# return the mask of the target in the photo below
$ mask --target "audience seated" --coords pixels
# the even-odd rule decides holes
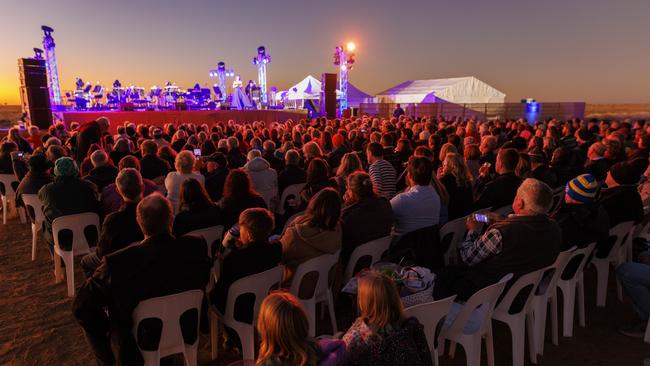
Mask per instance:
[[[448,220],[452,220],[468,215],[473,209],[473,203],[472,180],[471,174],[465,164],[461,155],[457,153],[449,153],[443,162],[439,179],[444,186],[449,196],[448,211]]]
[[[266,204],[263,198],[253,190],[252,184],[248,175],[243,169],[232,169],[229,173],[226,179],[223,191],[223,197],[218,203],[221,212],[223,225],[226,229],[237,223],[241,213],[246,209],[251,208],[267,208]]]
[[[10,141],[6,141],[8,142],[3,142],[0,146],[0,174],[14,174],[14,172],[11,154],[15,151],[18,151],[15,143]]]
[[[393,221],[393,214],[391,204],[387,199],[380,197],[375,193],[371,178],[368,174],[362,171],[356,171],[348,176],[347,190],[343,197],[344,205],[341,214],[342,240],[341,263],[346,266],[350,256],[356,247],[376,239],[390,235]]]
[[[137,206],[137,222],[144,236],[144,240],[138,245],[128,247],[103,257],[100,265],[94,273],[79,289],[73,303],[73,314],[83,329],[98,364],[103,365],[111,365],[117,363],[124,365],[135,365],[142,364],[142,358],[133,336],[132,312],[141,300],[173,294],[195,289],[204,289],[208,281],[211,262],[207,254],[204,241],[196,238],[184,237],[176,238],[171,235],[171,227],[173,211],[170,201],[158,194],[153,194],[143,199]],[[149,322],[142,331],[137,333],[141,336],[140,343],[144,348],[155,347],[161,325]],[[189,326],[198,315],[181,318],[181,325]]]
[[[278,194],[278,180],[277,173],[264,158],[263,159],[259,150],[251,150],[248,154],[248,162],[245,164],[243,169],[247,172],[253,185],[254,190],[263,197],[268,208],[273,210],[276,204],[279,199]]]
[[[143,179],[156,180],[156,178],[165,177],[171,170],[170,164],[166,161],[157,156],[158,145],[152,140],[146,140],[142,142],[141,147],[142,157],[140,162],[141,164],[141,171]],[[160,180],[155,182],[160,185],[163,181]]]
[[[422,325],[414,318],[406,318],[396,286],[390,278],[377,272],[371,272],[359,278],[357,296],[359,316],[342,338],[346,345],[348,357],[345,364],[356,365],[410,365],[417,366],[432,365],[432,359]]]
[[[605,153],[606,149],[605,145],[599,142],[596,142],[589,147],[587,155],[588,159],[585,166],[585,172],[590,174],[594,176],[600,183],[604,182],[608,171],[610,167],[610,163],[605,157]]]
[[[29,170],[20,182],[16,190],[16,202],[17,206],[22,206],[22,194],[37,194],[41,188],[47,184],[52,182],[54,178],[50,172],[52,165],[43,154],[34,154],[29,158],[28,163]]]
[[[329,187],[330,188],[338,189],[335,179],[330,178],[330,169],[328,163],[323,159],[319,157],[311,159],[308,166],[306,179],[306,183],[300,194],[303,202],[303,207],[321,190]]]
[[[552,191],[547,185],[530,177],[524,181],[518,189],[512,207],[514,214],[490,224],[484,235],[477,232],[478,223],[471,215],[467,221],[468,236],[459,246],[460,258],[465,266],[453,267],[445,267],[438,275],[434,292],[435,298],[440,299],[456,293],[461,300],[466,300],[477,291],[496,282],[510,272],[514,275],[513,282],[523,275],[550,265],[554,262],[561,249],[562,235],[559,225],[546,215],[552,203]]]
[[[366,154],[369,166],[368,171],[378,195],[385,198],[390,199],[395,195],[396,189],[397,177],[395,168],[391,163],[383,159],[384,149],[379,143],[370,143],[366,149]]]
[[[636,186],[648,165],[648,161],[641,159],[634,159],[636,160],[619,162],[612,166],[607,175],[605,182],[607,189],[604,189],[601,195],[600,202],[608,214],[610,227],[613,227],[622,222],[631,221],[638,223],[643,219],[644,214],[642,201]]]
[[[335,180],[337,185],[338,191],[342,198],[347,189],[347,180],[349,176],[353,173],[357,171],[363,171],[362,164],[356,152],[350,152],[352,153],[347,153],[341,158],[340,163],[336,172]]]
[[[55,178],[53,182],[47,184],[40,189],[38,193],[39,198],[44,205],[43,210],[45,218],[43,225],[43,233],[51,253],[53,253],[54,240],[52,236],[52,223],[56,218],[61,216],[89,212],[99,213],[99,205],[97,188],[94,183],[80,179],[78,167],[76,163],[72,158],[66,157],[62,157],[57,160],[54,165],[54,172]],[[72,244],[69,237],[60,241],[64,250],[70,250]]]
[[[304,214],[297,217],[289,224],[279,240],[282,245],[282,260],[284,268],[283,282],[289,284],[297,267],[308,260],[326,254],[333,254],[340,250],[342,234],[340,222],[341,202],[338,192],[331,188],[325,188],[316,194],[310,201]]]
[[[172,231],[173,235],[178,236],[183,235],[195,230],[221,225],[220,211],[217,205],[212,202],[205,189],[196,179],[190,178],[182,183],[181,187],[179,207],[180,211],[175,217],[173,222]],[[212,245],[212,243],[207,244]]]
[[[85,256],[82,260],[81,265],[87,278],[91,277],[96,268],[99,266],[103,257],[128,246],[143,239],[143,235],[137,222],[136,217],[136,208],[143,195],[144,185],[141,176],[137,170],[133,168],[125,168],[121,170],[116,179],[114,185],[117,192],[121,198],[122,203],[118,211],[108,214],[105,218],[102,225],[96,251]]]
[[[101,199],[103,214],[107,214],[119,210],[124,200],[118,191],[115,183],[111,183],[101,191]],[[121,159],[118,165],[119,170],[121,171],[127,168],[131,168],[140,172],[140,161],[134,156],[129,155]],[[142,195],[147,196],[159,190],[158,186],[151,180],[143,178],[144,191]]]
[[[300,161],[300,157],[299,152],[293,149],[289,149],[285,154],[285,166],[283,170],[279,173],[278,178],[278,184],[279,192],[281,195],[285,188],[291,185],[296,184],[305,183],[307,175],[306,171],[299,166]]]
[[[119,170],[112,165],[106,152],[100,149],[92,153],[91,160],[94,168],[83,178],[95,184],[99,192],[100,192],[108,185],[114,182]]]
[[[515,149],[510,148],[508,149],[500,149],[497,155],[495,168],[496,176],[491,180],[489,173],[490,167],[485,165],[481,167],[480,176],[477,183],[477,198],[475,204],[475,209],[490,208],[497,209],[508,205],[512,203],[518,188],[521,183],[521,179],[515,175],[514,171],[518,163],[519,155]]]
[[[225,155],[220,152],[215,152],[205,158],[206,171],[205,178],[205,188],[209,195],[212,201],[217,202],[222,198],[224,185],[229,172]]]
[[[257,325],[257,329],[260,336],[260,348],[256,363],[260,366],[335,366],[340,364],[345,355],[345,345],[341,340],[323,338],[317,341],[309,337],[309,322],[302,304],[291,294],[287,292],[274,292],[266,297],[261,305]]]
[[[210,294],[210,301],[220,313],[224,315],[228,295],[228,291],[231,285],[238,280],[248,276],[263,272],[275,267],[281,262],[282,248],[279,243],[269,243],[268,238],[274,227],[273,215],[267,210],[263,208],[250,208],[243,211],[239,217],[239,238],[233,246],[226,248],[220,259],[221,263],[221,273]],[[253,311],[254,296],[243,295],[235,303],[234,315],[236,320],[253,324]],[[240,170],[233,170],[232,173]]]
[[[165,179],[165,187],[167,191],[167,197],[172,204],[175,213],[179,212],[179,199],[180,189],[183,182],[189,179],[195,179],[204,185],[205,179],[202,175],[193,171],[195,162],[195,158],[192,152],[188,151],[181,151],[176,157],[175,167],[176,171],[169,172]]]

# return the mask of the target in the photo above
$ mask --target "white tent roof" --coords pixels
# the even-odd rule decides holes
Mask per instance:
[[[503,103],[505,99],[505,94],[476,78],[472,77],[465,77],[442,79],[420,80],[410,80],[399,84],[389,89],[379,93],[375,97],[375,101],[379,103],[434,103],[439,100],[460,104],[469,103]]]
[[[277,101],[286,100],[291,100],[320,99],[321,81],[311,75],[307,75],[303,80],[284,91],[277,92],[275,97]],[[372,98],[372,96],[362,91],[350,83],[348,85],[348,104],[353,107],[358,107],[359,103],[366,102],[368,98]],[[337,98],[341,96],[341,92],[337,89]]]

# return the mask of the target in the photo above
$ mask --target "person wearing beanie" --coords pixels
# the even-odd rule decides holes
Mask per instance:
[[[594,176],[590,174],[583,174],[570,180],[565,187],[565,194],[559,210],[554,215],[554,217],[562,229],[562,250],[566,250],[574,246],[579,248],[583,248],[592,243],[608,239],[609,227],[609,219],[607,213],[604,209],[597,201],[597,196],[600,189],[600,185]]]
[[[338,133],[333,136],[332,141],[334,148],[328,155],[328,162],[332,170],[333,171],[337,171],[336,170],[340,164],[341,160],[346,153],[350,152],[349,148],[345,142],[344,136]]]
[[[97,187],[93,183],[80,179],[78,165],[72,158],[66,157],[61,157],[54,162],[54,174],[55,176],[54,181],[43,186],[38,192],[39,198],[43,204],[43,211],[45,218],[43,225],[44,236],[49,248],[51,254],[53,251],[52,223],[57,217],[74,214],[89,212],[99,213],[99,205]],[[97,243],[98,233],[94,233],[94,239],[91,234],[88,239],[91,246]],[[64,250],[70,250],[71,245],[71,241],[62,241],[60,244]]]
[[[27,162],[28,168],[29,169],[27,173],[21,180],[19,185],[16,190],[16,206],[23,206],[22,195],[25,194],[37,194],[40,189],[45,185],[52,182],[54,178],[50,172],[50,169],[52,165],[48,160],[44,154],[36,154],[31,156]]]
[[[637,185],[648,164],[647,160],[639,159],[615,163],[610,169],[605,180],[607,187],[603,192],[600,201],[607,212],[610,220],[610,228],[626,221],[640,222],[643,218],[644,214],[641,197],[637,189]]]

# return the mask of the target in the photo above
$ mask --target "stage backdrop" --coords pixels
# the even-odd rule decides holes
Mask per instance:
[[[271,110],[251,111],[234,111],[221,110],[217,111],[141,111],[133,112],[111,111],[67,112],[60,113],[60,117],[68,127],[71,122],[76,122],[83,124],[93,121],[100,117],[105,116],[111,121],[111,133],[116,133],[117,126],[124,125],[125,120],[131,122],[138,124],[143,123],[162,127],[165,123],[189,123],[200,124],[205,123],[209,124],[220,121],[225,122],[229,120],[234,120],[241,123],[250,123],[256,121],[264,121],[268,123],[278,121],[284,122],[288,119],[298,120],[302,118],[306,118],[306,112],[300,111]]]

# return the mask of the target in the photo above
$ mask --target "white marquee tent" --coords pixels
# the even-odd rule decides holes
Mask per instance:
[[[303,104],[304,100],[316,100],[320,99],[321,81],[310,75],[309,75],[303,79],[303,80],[284,91],[277,92],[275,96],[276,101],[284,101],[286,106],[296,108],[301,108]],[[372,100],[372,96],[362,91],[351,84],[348,84],[348,104],[352,107],[358,107],[360,103]],[[337,89],[337,98],[341,97],[341,92]]]
[[[374,101],[378,103],[434,103],[437,101],[443,102],[444,101],[458,104],[473,103],[504,103],[506,95],[493,87],[472,76],[473,77],[465,77],[442,79],[420,80],[414,80],[406,81],[395,86],[376,95]]]

